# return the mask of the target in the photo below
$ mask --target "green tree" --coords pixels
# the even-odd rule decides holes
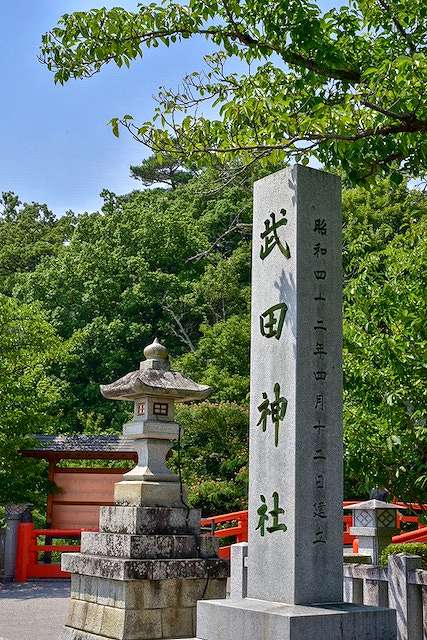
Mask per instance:
[[[396,184],[402,180],[402,174],[425,177],[427,162],[425,139],[427,128],[427,99],[425,89],[427,74],[426,48],[427,10],[423,0],[353,0],[350,4],[324,12],[311,0],[190,0],[185,4],[169,1],[165,3],[140,4],[134,12],[119,7],[94,9],[64,15],[53,29],[42,37],[41,59],[54,74],[56,82],[65,83],[71,78],[89,77],[111,62],[121,67],[142,56],[145,48],[168,46],[192,37],[203,36],[214,46],[214,53],[205,57],[205,68],[186,77],[180,91],[161,88],[153,119],[138,125],[131,114],[112,118],[113,131],[118,136],[120,124],[127,128],[134,138],[154,151],[169,154],[186,162],[204,164],[209,155],[225,163],[237,158],[244,165],[259,161],[265,164],[283,162],[293,158],[304,163],[315,156],[323,165],[337,167],[352,181],[365,180],[380,173],[389,173]],[[208,116],[199,110],[204,106],[213,107]],[[241,62],[236,71],[235,59]]]
[[[164,184],[174,189],[179,185],[187,183],[191,178],[193,174],[182,166],[181,162],[175,157],[168,155],[155,154],[142,161],[140,165],[131,165],[130,170],[132,177],[138,180],[145,186],[149,186],[156,185],[160,183]]]
[[[230,186],[220,193],[209,195],[214,178],[203,176],[173,190],[153,189],[134,193],[123,198],[107,194],[105,212],[81,215],[69,244],[57,255],[43,260],[34,272],[21,275],[15,290],[17,296],[27,302],[39,301],[61,337],[67,341],[68,357],[61,365],[61,377],[70,383],[71,394],[64,401],[66,418],[62,429],[86,429],[86,417],[100,421],[104,429],[120,430],[129,410],[127,404],[107,402],[99,394],[99,384],[111,381],[137,367],[145,346],[158,334],[174,356],[194,350],[199,341],[201,323],[213,324],[219,317],[226,319],[225,306],[229,305],[228,314],[246,311],[249,279],[249,256],[242,253],[240,233],[230,234],[221,242],[216,241],[223,230],[240,220],[246,224],[250,222],[250,194],[244,189]],[[212,281],[221,272],[222,284],[213,288]]]
[[[205,516],[247,508],[247,483],[248,477],[247,462],[248,440],[248,409],[233,403],[215,403],[205,402],[195,406],[179,406],[177,413],[177,418],[183,429],[181,462],[183,478],[189,488],[189,499],[192,505],[201,509]],[[175,450],[170,464],[178,468],[178,454]]]
[[[18,273],[33,271],[45,256],[56,255],[70,238],[72,234],[75,219],[72,213],[68,213],[57,220],[46,204],[32,203],[21,203],[18,196],[10,192],[4,192],[0,199],[0,291],[5,294],[10,294],[17,279]]]
[[[383,182],[369,190],[356,188],[345,191],[343,201],[344,227],[344,348],[345,394],[344,411],[345,433],[345,491],[348,498],[364,497],[375,484],[383,484],[400,499],[422,503],[427,503],[427,479],[426,474],[427,444],[425,370],[426,337],[425,328],[425,284],[427,200],[422,192]],[[247,312],[201,328],[202,335],[194,352],[180,357],[178,364],[189,374],[215,388],[214,400],[245,402],[249,389],[248,355],[249,351],[249,316]],[[201,281],[213,268],[209,266]]]
[[[167,344],[175,366],[200,382],[210,384],[215,390],[210,402],[198,407],[182,407],[182,469],[193,499],[207,514],[243,507],[246,483],[249,374],[250,241],[247,234],[251,224],[251,194],[246,184],[215,191],[216,172],[208,171],[173,190],[155,189],[118,196],[106,192],[103,212],[80,216],[70,243],[56,255],[44,258],[33,272],[19,274],[14,294],[26,302],[38,302],[66,344],[67,354],[54,368],[66,387],[60,398],[61,431],[120,430],[130,411],[130,404],[102,400],[98,384],[110,381],[137,367],[145,345],[157,334]],[[346,496],[362,497],[375,482],[385,483],[399,498],[421,500],[425,494],[426,427],[423,409],[422,360],[425,338],[422,282],[425,245],[426,196],[421,192],[384,181],[367,190],[359,187],[344,191],[345,351],[345,384]],[[227,450],[232,464],[227,468]]]
[[[60,429],[61,400],[65,387],[52,374],[52,366],[60,356],[62,347],[60,340],[41,312],[33,306],[18,304],[16,300],[0,294],[0,504],[4,505],[10,502],[29,501],[39,505],[45,500],[47,488],[47,474],[43,474],[43,464],[20,456],[19,450],[32,444],[32,433],[54,433]]]
[[[250,329],[250,321],[249,312],[239,316],[235,315],[215,323],[213,326],[201,325],[201,336],[195,351],[187,354],[178,359],[176,366],[185,371],[188,375],[209,385],[215,390],[211,398],[215,401],[234,402],[244,405],[248,403],[249,383]]]
[[[427,311],[425,293],[427,254],[427,208],[424,202],[424,216],[394,237],[385,247],[362,256],[357,269],[358,273],[348,283],[346,289],[344,349],[345,369],[345,422],[346,426],[345,453],[347,491],[356,496],[378,484],[387,487],[393,495],[408,502],[427,503],[427,413],[426,364],[427,342],[425,319]]]

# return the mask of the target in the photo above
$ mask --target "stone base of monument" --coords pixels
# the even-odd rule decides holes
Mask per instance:
[[[61,640],[105,640],[104,636],[100,636],[98,635],[72,629],[66,629],[63,635]],[[199,640],[194,637],[188,638],[184,638],[181,637],[177,638],[172,638],[169,640]]]
[[[67,622],[62,636],[62,640],[143,640],[189,638],[195,636],[196,602],[205,598],[225,598],[228,564],[217,557],[217,540],[209,535],[200,535],[200,512],[194,509],[138,506],[113,506],[100,509],[100,532],[82,532],[81,553],[63,554],[62,568],[72,574],[71,598]]]
[[[223,600],[200,602],[197,607],[197,639],[202,640],[396,640],[396,614],[394,610],[344,603],[301,606],[245,598],[240,600]]]

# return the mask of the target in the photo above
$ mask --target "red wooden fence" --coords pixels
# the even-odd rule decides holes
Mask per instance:
[[[83,530],[97,530],[95,529],[35,529],[33,523],[20,523],[18,533],[15,577],[17,582],[24,582],[30,578],[67,578],[69,574],[60,570],[60,563],[39,561],[39,553],[66,552],[78,552],[80,548],[78,541]],[[246,542],[248,538],[248,511],[239,511],[201,519],[201,526],[210,528],[216,538],[234,538],[233,542]],[[395,536],[392,542],[427,542],[427,527],[419,522],[419,516],[408,516],[397,512],[397,526],[400,530],[402,523],[418,524],[418,529]],[[352,516],[347,514],[343,516],[343,545],[352,545],[356,553],[358,549],[358,540],[349,533],[352,522]],[[76,544],[66,545],[40,544],[38,538],[43,536],[49,539],[68,538],[76,540]],[[220,546],[218,555],[224,559],[230,559],[230,545]],[[419,505],[408,505],[404,503],[396,503],[404,510],[410,508],[414,510],[420,509]],[[343,506],[350,506],[358,501],[346,501]],[[427,510],[426,504],[423,510]]]
[[[216,537],[220,538],[224,538],[232,536],[236,537],[235,542],[243,542],[247,541],[248,531],[248,519],[247,510],[233,513],[216,516],[202,519],[202,526],[210,527]],[[394,537],[392,542],[427,542],[427,527],[419,522],[419,516],[412,515],[410,516],[397,512],[396,526],[400,529],[403,523],[410,523],[418,525],[418,529]],[[358,548],[358,540],[350,534],[350,528],[352,525],[352,516],[348,514],[343,516],[343,546],[353,545],[353,549],[357,554]],[[411,509],[415,511],[420,510],[427,513],[427,505],[408,504],[395,502],[403,510]],[[230,559],[230,545],[220,546],[219,556],[225,559]],[[344,501],[343,506],[346,507],[361,501]],[[223,526],[228,523],[232,526]],[[221,524],[221,528],[216,527]]]
[[[427,526],[420,526],[418,529],[395,536],[391,539],[393,543],[407,543],[411,542],[416,543],[427,543]]]
[[[201,519],[201,526],[210,528],[215,537],[220,538],[235,537],[235,542],[245,542],[248,538],[248,511],[241,511]],[[222,559],[230,559],[230,545],[220,547],[218,554]],[[223,525],[230,522],[232,526],[216,528],[220,525]]]
[[[44,536],[52,539],[61,538],[80,539],[82,529],[35,529],[33,522],[19,524],[18,531],[15,577],[16,582],[25,582],[30,578],[65,578],[69,577],[69,573],[61,571],[60,563],[39,561],[39,553],[66,552],[76,552],[80,550],[79,544],[68,545],[40,544],[37,538]]]

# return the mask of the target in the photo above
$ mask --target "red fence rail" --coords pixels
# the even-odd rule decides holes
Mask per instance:
[[[82,529],[35,529],[33,522],[19,523],[18,532],[15,577],[16,582],[25,582],[30,578],[67,578],[70,574],[61,570],[60,563],[39,561],[39,554],[42,553],[48,554],[54,552],[75,552],[80,550],[79,544],[68,545],[62,544],[40,544],[38,539],[43,536],[51,540],[61,538],[80,539]]]
[[[248,538],[248,511],[241,511],[202,519],[201,524],[206,527],[210,527],[215,537],[223,538],[235,536],[235,542],[245,542]],[[427,542],[427,527],[419,522],[419,516],[413,515],[406,515],[397,511],[397,527],[400,529],[403,523],[417,524],[419,528],[414,531],[404,533],[394,537],[392,542]],[[353,545],[355,553],[358,549],[358,540],[350,534],[350,528],[352,525],[352,516],[346,513],[343,517],[343,546]],[[416,510],[427,511],[427,505],[420,506],[415,504],[410,504],[395,502],[403,511],[410,509],[416,511]],[[229,559],[231,545],[220,546],[219,556],[225,559]],[[361,501],[345,501],[342,507],[348,507]],[[230,526],[225,526],[228,522]]]
[[[427,526],[422,526],[415,530],[394,536],[392,539],[392,543],[407,543],[411,542],[422,543],[427,543]]]
[[[68,573],[61,570],[60,563],[40,561],[39,554],[50,554],[54,552],[76,552],[80,551],[79,541],[83,530],[95,530],[93,529],[35,529],[33,523],[19,523],[18,532],[15,579],[19,582],[24,582],[31,578],[64,578],[69,577]],[[209,527],[214,536],[221,539],[228,538],[234,538],[233,542],[246,542],[248,538],[248,512],[244,510],[201,519],[202,527]],[[393,538],[393,542],[427,542],[427,526],[420,523],[418,515],[406,515],[397,511],[397,526],[400,530],[403,523],[418,524],[418,529],[400,534]],[[343,517],[343,545],[352,545],[356,553],[358,549],[358,540],[349,533],[353,518],[346,513]],[[77,540],[76,544],[42,544],[38,541],[41,536],[51,540],[56,538]],[[220,547],[218,555],[225,560],[230,558],[230,545],[225,545]],[[397,503],[402,510],[420,510],[419,505],[408,505],[404,503]],[[357,503],[357,501],[345,501],[343,507]],[[422,509],[427,512],[427,504]]]
[[[235,537],[235,542],[245,542],[248,538],[248,511],[240,511],[201,519],[201,526],[210,528],[215,537],[220,538]],[[222,559],[229,559],[230,555],[230,545],[220,547],[218,554]],[[224,527],[225,523],[231,523],[232,526]],[[217,528],[219,524],[221,528]]]

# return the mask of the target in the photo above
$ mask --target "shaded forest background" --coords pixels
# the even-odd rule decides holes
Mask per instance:
[[[250,243],[253,177],[218,188],[218,176],[212,168],[196,175],[172,164],[151,159],[130,170],[142,188],[121,197],[105,190],[101,211],[57,218],[45,204],[21,203],[15,194],[2,193],[0,218],[0,504],[28,500],[42,507],[48,482],[42,463],[19,457],[19,448],[31,444],[31,433],[119,433],[132,408],[127,403],[106,401],[100,396],[99,383],[107,383],[138,367],[145,346],[156,336],[168,347],[174,367],[215,389],[208,403],[180,407],[178,418],[184,428],[182,458],[184,478],[190,488],[190,500],[207,515],[246,507],[250,324]],[[344,189],[344,282],[345,498],[363,498],[374,484],[384,485],[401,500],[427,502],[427,448],[425,364],[425,270],[427,250],[427,197],[422,191],[384,181],[367,188]],[[163,188],[151,186],[161,180]]]

